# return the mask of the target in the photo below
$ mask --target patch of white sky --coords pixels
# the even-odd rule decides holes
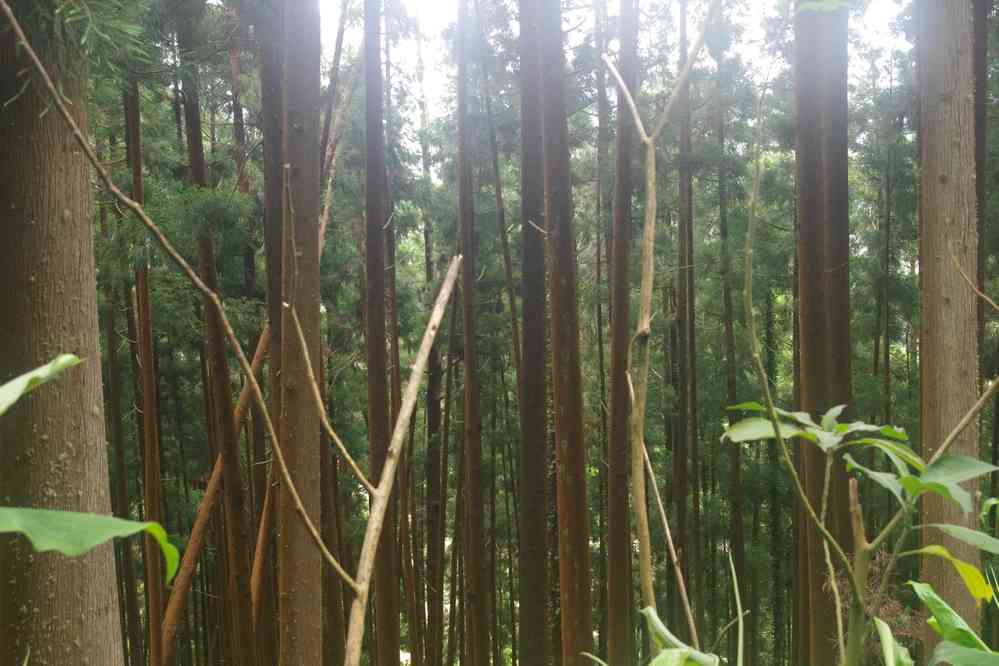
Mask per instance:
[[[424,40],[425,87],[431,119],[441,119],[451,113],[453,101],[452,86],[455,69],[449,58],[450,47],[444,39],[457,20],[457,0],[395,0],[417,21]],[[850,83],[870,82],[870,69],[867,58],[872,49],[876,50],[882,85],[887,86],[889,62],[895,51],[907,52],[912,47],[896,29],[896,21],[907,0],[864,0],[861,9],[853,12],[850,21]],[[752,66],[749,71],[758,85],[789,65],[776,59],[766,41],[765,25],[767,20],[779,15],[788,0],[736,0],[726,3],[728,14],[739,30],[739,36],[729,52]],[[644,56],[665,49],[669,55],[669,67],[675,72],[677,41],[672,22],[664,23],[664,17],[679,17],[678,0],[640,0],[641,21],[640,48]],[[594,13],[592,0],[573,0],[565,7],[563,18],[568,51],[577,46],[592,34]],[[324,58],[328,63],[332,56],[343,0],[321,0]],[[393,65],[414,83],[417,76],[417,42],[415,35],[393,43]],[[350,0],[351,20],[345,41],[347,50],[354,52],[360,47],[362,35],[362,0]],[[699,31],[707,0],[692,0],[689,30],[691,42]],[[619,4],[616,0],[596,0],[607,2],[611,23],[615,20]],[[713,67],[710,56],[701,55],[701,66]],[[616,40],[612,39],[608,50],[617,50]],[[646,72],[646,78],[656,78],[655,72]]]

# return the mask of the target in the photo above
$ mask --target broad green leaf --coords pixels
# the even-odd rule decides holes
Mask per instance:
[[[972,499],[970,494],[958,484],[954,483],[945,484],[941,483],[925,482],[922,478],[911,476],[902,476],[900,480],[910,499],[914,500],[926,493],[931,493],[939,495],[954,502],[959,505],[964,513],[972,511]]]
[[[751,417],[742,420],[727,428],[724,437],[735,443],[741,443],[750,441],[774,439],[775,435],[774,427],[770,420],[759,417]],[[802,437],[814,441],[814,436],[803,429],[794,425],[786,423],[780,423],[780,434],[786,439],[794,437]]]
[[[0,533],[22,532],[37,551],[49,551],[54,550],[71,557],[81,556],[98,545],[117,537],[127,537],[144,531],[150,534],[160,545],[166,562],[166,581],[172,580],[179,563],[178,551],[169,541],[163,527],[154,522],[137,522],[96,514],[38,509],[1,507],[0,512]]]
[[[79,358],[70,354],[62,354],[49,363],[19,376],[0,386],[0,415],[4,414],[16,401],[39,386],[53,379],[67,369],[82,362]]]
[[[745,411],[763,413],[767,411],[765,406],[758,402],[750,401],[726,407],[727,411]]]
[[[800,425],[810,426],[819,428],[809,413],[802,411],[795,412],[782,409],[778,407],[774,407],[774,413],[789,420],[797,422]],[[767,415],[768,411],[767,406],[755,401],[750,401],[726,407],[730,411],[741,411],[754,412]]]
[[[930,465],[922,475],[922,479],[926,482],[933,482],[946,484],[953,483],[961,483],[999,470],[998,467],[972,457],[955,455],[947,455]]]
[[[935,592],[929,584],[911,581],[909,583],[916,594],[931,613],[935,621],[934,628],[944,640],[954,643],[960,646],[980,650],[988,650],[987,646],[961,617],[945,602]]]
[[[844,454],[844,459],[848,471],[853,471],[857,470],[861,472],[873,481],[893,494],[902,507],[906,504],[903,494],[903,489],[897,476],[888,472],[880,472],[872,470],[856,462],[854,458],[849,454]]]
[[[821,425],[824,430],[833,431],[838,423],[838,419],[845,409],[847,405],[843,404],[832,407],[824,414],[821,420]]]
[[[913,666],[914,663],[907,649],[903,646],[899,645],[894,638],[890,628],[886,623],[879,618],[874,618],[875,625],[879,634],[883,658],[885,666]]]
[[[917,550],[905,552],[901,556],[918,555],[930,555],[945,559],[951,563],[964,582],[966,587],[977,603],[990,601],[993,597],[993,590],[979,569],[973,565],[953,556],[946,548],[940,545],[929,545]]]
[[[842,443],[843,436],[823,429],[810,427],[806,430],[814,437],[813,441],[825,452],[829,452]]]
[[[953,666],[999,666],[999,654],[967,647],[948,641],[939,643],[928,666],[935,666],[939,664],[949,664]]]
[[[993,554],[999,555],[999,539],[982,532],[958,525],[950,524],[932,524],[925,526],[939,529],[953,538]]]
[[[862,438],[846,442],[848,446],[860,446],[876,448],[884,453],[895,463],[894,458],[898,458],[922,474],[927,467],[922,458],[906,445],[896,441],[878,438]],[[896,463],[896,467],[900,474],[906,474],[910,471],[904,468],[900,469]]]
[[[881,427],[880,432],[882,436],[902,442],[908,442],[909,438],[904,429],[896,428],[895,426],[888,425]]]

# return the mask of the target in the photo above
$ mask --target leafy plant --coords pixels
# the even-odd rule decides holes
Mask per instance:
[[[87,513],[15,507],[0,507],[0,533],[20,533],[26,536],[36,551],[56,551],[68,556],[80,556],[113,538],[130,536],[142,532],[150,534],[160,546],[166,562],[166,576],[168,581],[172,579],[178,567],[179,557],[177,549],[170,543],[163,527],[155,522],[135,522],[114,517]],[[64,371],[81,363],[81,359],[71,354],[62,354],[47,364],[19,376],[0,386],[0,416],[25,395],[57,377]]]

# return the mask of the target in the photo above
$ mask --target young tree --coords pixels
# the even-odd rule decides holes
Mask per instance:
[[[0,38],[0,94],[6,102],[0,125],[0,141],[6,151],[0,162],[0,230],[6,250],[0,265],[0,278],[6,286],[0,298],[0,383],[51,361],[58,353],[74,353],[86,361],[51,384],[33,392],[0,417],[0,437],[6,462],[0,468],[2,504],[111,514],[102,392],[89,171],[83,152],[74,143],[59,113],[48,112],[50,103],[39,81],[31,76],[26,51],[16,46],[16,37],[4,20]],[[77,559],[54,553],[35,553],[26,539],[5,535],[0,538],[0,662],[14,664],[124,664],[113,546],[108,543]],[[43,16],[54,16],[55,2],[13,2],[17,14],[33,17],[32,36],[49,71],[55,76],[78,124],[87,127],[88,93],[88,62],[71,30],[67,37]]]
[[[795,16],[795,74],[798,296],[800,372],[798,408],[812,414],[822,414],[833,406],[851,403],[851,364],[849,274],[849,230],[847,104],[847,65],[848,9],[843,6],[833,11],[801,10]],[[800,523],[799,568],[794,577],[796,601],[795,643],[799,660],[816,666],[833,665],[837,651],[828,649],[836,633],[835,605],[827,587],[827,570],[822,538],[811,524]],[[846,481],[842,466],[835,465],[828,504],[830,530],[850,552],[851,535],[847,513]],[[813,506],[821,506],[824,466],[821,450],[805,447],[800,454],[801,475]],[[795,514],[798,521],[808,521],[800,510]]]
[[[930,455],[977,400],[978,368],[978,298],[961,275],[974,279],[978,269],[978,222],[976,174],[974,56],[972,40],[973,4],[970,0],[939,2],[921,0],[917,5],[918,16],[917,57],[919,74],[920,152],[921,169],[919,206],[922,217],[920,268],[922,302],[920,327],[921,423],[924,455]],[[920,579],[930,584],[973,627],[978,625],[978,610],[948,563],[938,558],[924,558]],[[934,495],[925,499],[923,522],[974,525],[976,513],[963,514],[959,508]],[[977,457],[979,425],[974,419],[951,449],[954,453]],[[956,557],[978,566],[979,550],[945,536],[940,542]],[[928,635],[931,644],[938,639]]]
[[[554,422],[557,465],[557,504],[559,547],[559,579],[563,666],[576,666],[585,662],[580,653],[590,650],[592,642],[590,594],[591,584],[588,507],[586,489],[586,457],[583,416],[577,274],[568,129],[565,96],[565,73],[560,0],[540,0],[539,24],[541,84],[544,91],[541,102],[545,172],[545,220],[551,252],[551,278],[550,283]]]
[[[548,447],[546,354],[545,239],[542,233],[544,214],[543,157],[542,140],[539,0],[520,0],[520,34],[519,38],[521,89],[521,240],[522,250],[521,273],[523,352],[522,367],[531,369],[523,375],[519,467],[520,516],[519,535],[519,605],[520,611],[519,658],[523,664],[547,664],[552,652],[547,627],[548,573],[548,536],[547,513],[542,507],[548,507],[547,469]]]

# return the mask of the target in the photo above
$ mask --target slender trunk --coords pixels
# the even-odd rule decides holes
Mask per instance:
[[[336,113],[340,79],[340,66],[342,58],[343,46],[349,15],[351,0],[343,0],[340,6],[339,20],[330,73],[330,81],[325,100],[323,122],[320,143],[321,168],[320,181],[321,186],[326,183],[332,166],[328,163],[326,158],[331,141],[331,133]]]
[[[588,507],[586,491],[586,452],[582,418],[583,414],[576,257],[568,132],[565,97],[565,74],[560,0],[544,0],[539,7],[541,80],[545,95],[541,98],[545,171],[546,226],[551,252],[551,323],[556,453],[557,459],[557,492],[562,652],[564,666],[583,664],[581,653],[592,649],[590,589],[591,584]]]
[[[520,546],[518,560],[520,625],[532,629],[520,632],[518,649],[521,662],[525,664],[548,664],[552,651],[547,630],[548,574],[548,534],[547,515],[548,497],[546,465],[548,446],[545,299],[545,239],[540,230],[543,226],[544,206],[538,0],[520,0],[521,104],[520,116],[522,140],[521,165],[521,213],[523,341],[523,366],[532,370],[523,377],[520,425],[519,484],[520,503],[530,509],[519,512],[518,526]]]
[[[785,546],[787,535],[784,529],[783,504],[777,475],[771,475],[768,488],[770,553],[771,557],[772,629],[773,642],[771,651],[776,665],[781,666],[786,663],[785,634],[786,621],[785,587],[783,569],[786,552]],[[772,388],[780,384],[777,374],[775,325],[773,308],[774,300],[772,288],[765,291],[764,314],[765,365]],[[780,463],[776,442],[772,442],[768,448],[768,464],[771,469],[779,469]]]
[[[941,3],[922,1],[917,4],[921,24],[917,39],[920,98],[920,206],[923,222],[920,255],[921,296],[920,366],[922,440],[926,457],[931,456],[952,428],[976,401],[978,372],[978,297],[965,284],[961,274],[974,276],[978,269],[979,229],[976,157],[973,31],[973,3]],[[973,629],[979,625],[979,611],[950,566],[938,558],[924,558],[920,579],[930,584]],[[974,526],[974,511],[966,515],[939,498],[927,497],[923,504],[923,521]],[[977,457],[979,425],[975,418],[956,441],[950,452]],[[945,536],[939,541],[955,556],[978,567],[980,559],[979,550]],[[927,635],[928,650],[940,639]]]
[[[632,543],[629,507],[631,461],[629,371],[630,316],[630,256],[632,241],[632,167],[636,128],[631,114],[623,112],[626,107],[625,99],[619,90],[616,144],[616,161],[613,212],[613,242],[611,290],[615,306],[611,320],[611,381],[610,436],[608,447],[608,567],[607,575],[608,603],[608,659],[610,663],[629,664],[633,655],[634,643],[632,623]],[[637,86],[637,21],[635,0],[621,0],[621,38],[620,73],[630,92]]]
[[[384,232],[387,216],[385,193],[385,143],[383,121],[384,95],[381,62],[381,27],[382,4],[380,0],[365,0],[366,162],[366,298],[365,319],[368,377],[368,433],[372,454],[373,482],[377,483],[387,454],[390,432],[388,388],[386,384],[388,365],[386,350],[385,263]],[[379,666],[399,666],[399,593],[393,529],[394,519],[390,510],[378,547],[374,578],[377,656]]]

